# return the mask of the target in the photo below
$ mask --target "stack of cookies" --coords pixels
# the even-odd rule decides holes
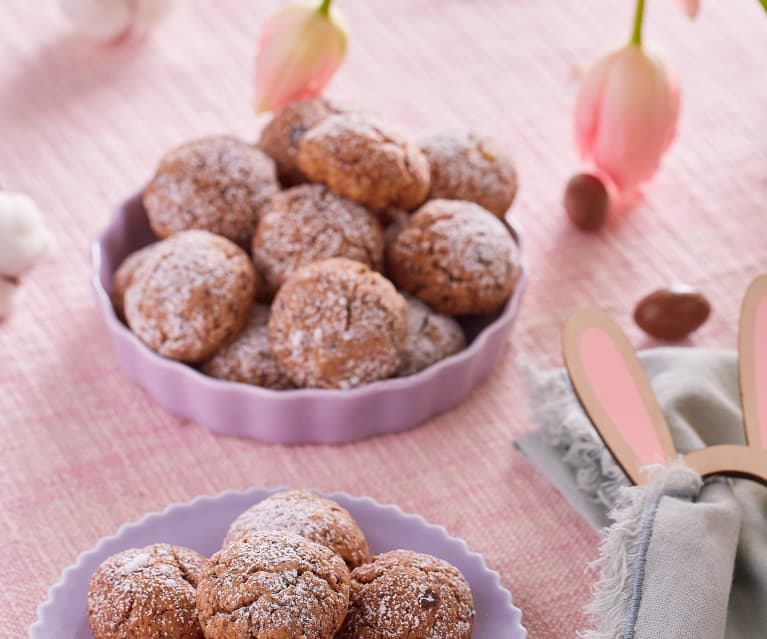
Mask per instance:
[[[516,194],[516,174],[510,159],[485,138],[470,134],[436,134],[412,142],[371,115],[318,98],[294,103],[272,117],[255,146],[231,137],[212,137],[190,142],[165,155],[143,195],[143,203],[157,242],[129,256],[114,274],[112,292],[116,310],[136,335],[158,354],[197,366],[213,377],[276,389],[310,387],[344,390],[390,377],[414,374],[465,347],[466,339],[456,316],[495,314],[510,297],[520,273],[518,247],[502,219]]]
[[[370,558],[366,538],[348,511],[331,501],[305,491],[291,491],[274,495],[244,512],[231,524],[222,549],[208,559],[187,548],[160,544],[124,551],[106,559],[92,575],[88,596],[88,618],[95,639],[406,639],[470,639],[475,615],[470,587],[457,569],[436,557],[405,550],[395,550]]]

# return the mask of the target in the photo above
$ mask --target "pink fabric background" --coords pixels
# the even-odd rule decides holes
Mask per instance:
[[[386,118],[414,133],[428,127],[478,127],[492,132],[508,145],[518,163],[522,189],[512,212],[524,225],[533,279],[500,370],[459,408],[409,433],[341,447],[281,448],[216,436],[167,414],[122,375],[111,352],[90,292],[88,246],[117,201],[146,181],[163,150],[195,136],[227,131],[253,139],[262,123],[251,111],[250,73],[259,24],[280,2],[184,0],[150,40],[106,48],[92,47],[70,34],[51,1],[5,0],[0,28],[0,179],[6,188],[31,193],[46,213],[58,239],[58,251],[25,280],[17,312],[0,330],[0,635],[22,638],[49,586],[77,555],[126,521],[195,495],[251,486],[304,485],[371,496],[421,514],[464,539],[501,573],[534,638],[574,636],[593,577],[585,567],[596,556],[598,537],[512,448],[512,440],[532,427],[517,358],[523,355],[542,365],[559,364],[561,322],[573,308],[597,303],[616,315],[638,345],[649,345],[631,324],[630,311],[638,297],[667,282],[684,281],[701,288],[713,302],[714,315],[691,343],[734,348],[738,306],[749,279],[767,268],[767,68],[764,64],[767,19],[755,0],[704,1],[699,19],[690,24],[669,0],[649,1],[645,37],[661,42],[682,83],[683,105],[679,135],[645,201],[597,236],[582,235],[568,226],[560,203],[563,184],[576,167],[570,117],[578,68],[628,35],[631,7],[606,0],[547,2],[495,0],[339,0],[353,27],[349,60],[333,84],[332,92],[378,108]]]

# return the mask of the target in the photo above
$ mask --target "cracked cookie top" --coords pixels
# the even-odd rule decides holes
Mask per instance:
[[[103,562],[90,578],[87,606],[88,619],[95,639],[202,639],[203,635],[197,619],[195,592],[201,572],[207,560],[193,550],[165,544],[156,544],[144,548],[127,550],[114,555]]]
[[[204,364],[203,371],[213,377],[279,390],[295,388],[293,384],[274,359],[268,335],[268,322],[270,311],[268,306],[256,303],[251,310],[247,325],[234,341],[217,351],[213,357]]]
[[[430,200],[413,215],[387,246],[387,266],[394,282],[401,288],[427,303],[437,312],[451,315],[488,314],[497,310],[510,296],[520,272],[518,247],[504,223],[487,210],[474,203],[455,200]]]
[[[197,590],[197,603],[200,623],[207,639],[333,639],[348,610],[350,579],[348,568],[342,559],[328,548],[288,532],[252,532],[214,554],[203,571]]]
[[[342,112],[342,107],[322,97],[317,97],[291,103],[274,115],[261,131],[258,147],[275,161],[278,176],[283,185],[287,187],[306,182],[306,177],[297,166],[296,157],[300,141],[305,133],[327,117]]]
[[[136,335],[151,348],[162,355],[190,363],[203,361],[238,334],[246,322],[256,292],[257,277],[250,258],[241,248],[224,238],[205,231],[194,230],[181,232],[157,244],[137,269],[125,293],[124,302],[127,323]]]
[[[406,296],[408,307],[408,330],[404,348],[402,354],[402,362],[398,372],[398,376],[406,376],[414,374],[459,351],[465,347],[465,337],[462,329],[456,320],[449,316],[435,313],[425,304],[419,300],[410,296]]]
[[[268,156],[250,144],[232,137],[220,136],[194,140],[172,150],[163,157],[155,174],[144,192],[143,201],[152,229],[158,237],[165,238],[182,230],[199,229],[217,233],[244,247],[248,246],[257,225],[259,208],[271,195],[279,190],[274,163]]]
[[[458,570],[448,563],[429,555],[403,550],[395,550],[373,557],[371,562],[353,570],[349,611],[337,639],[470,639],[474,620],[473,600],[469,586]]]
[[[342,113],[328,117],[307,132],[300,141],[297,159],[298,166],[311,181],[325,184],[333,191],[375,210],[384,209],[391,206],[411,211],[424,201],[429,191],[429,163],[418,147],[399,134],[373,118],[359,113]]]
[[[374,215],[363,207],[350,200],[337,195],[322,185],[307,184],[292,188],[274,195],[263,207],[261,217],[252,245],[253,260],[258,271],[264,278],[268,295],[273,295],[290,275],[301,266],[332,257],[343,257],[361,262],[375,270],[381,270],[383,259],[383,234],[380,224]]]
[[[269,333],[275,358],[297,385],[324,388],[351,388],[388,377],[399,368],[407,327],[407,307],[405,301],[389,281],[363,264],[343,258],[332,258],[303,267],[287,280],[275,297],[269,324]]]
[[[293,490],[274,495],[256,504],[237,517],[231,525],[224,542],[225,546],[251,532],[261,530],[283,530],[297,534],[309,540],[327,547],[337,553],[352,569],[368,560],[369,554],[368,544],[363,533],[348,511],[333,501],[321,497],[305,490]]]
[[[430,199],[449,199],[470,201],[482,206],[502,219],[514,200],[517,189],[517,176],[512,159],[489,138],[470,132],[466,133],[435,133],[418,138],[418,144],[428,159],[431,171]]]

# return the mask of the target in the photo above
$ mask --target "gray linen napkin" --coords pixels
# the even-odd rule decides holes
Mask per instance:
[[[595,628],[582,634],[588,639],[765,639],[767,635],[767,488],[750,481],[714,479],[703,482],[697,474],[680,464],[657,471],[653,481],[645,487],[632,487],[600,439],[577,401],[565,371],[538,373],[533,371],[533,402],[540,429],[515,443],[595,528],[606,527],[597,565],[601,573],[589,608]],[[687,348],[661,348],[638,354],[665,414],[677,449],[682,453],[717,443],[744,443],[735,354],[730,352]]]

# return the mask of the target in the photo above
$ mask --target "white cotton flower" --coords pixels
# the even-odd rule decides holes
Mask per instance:
[[[53,236],[45,225],[42,214],[32,199],[25,195],[6,191],[0,191],[0,275],[15,278],[19,277],[27,271],[53,247]]]
[[[98,41],[107,42],[118,39],[132,29],[143,31],[151,27],[167,14],[174,0],[60,0],[61,9],[77,29],[84,34]]]
[[[18,278],[26,272],[53,247],[53,236],[45,225],[40,211],[32,199],[24,195],[0,190],[0,318],[7,316],[10,312],[12,301],[19,284]]]

